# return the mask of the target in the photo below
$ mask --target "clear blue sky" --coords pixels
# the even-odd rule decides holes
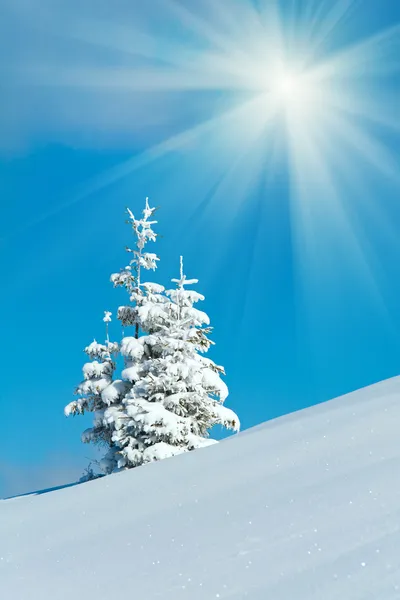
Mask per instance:
[[[157,249],[161,262],[157,277],[163,285],[178,274],[180,253],[184,255],[188,275],[199,279],[198,290],[206,295],[204,306],[215,328],[212,357],[226,368],[230,395],[226,404],[239,413],[243,429],[400,373],[399,133],[400,129],[400,4],[395,0],[281,2],[280,27],[264,1],[199,2],[195,12],[190,2],[136,2],[36,0],[29,5],[19,0],[4,0],[0,22],[0,80],[3,90],[0,100],[1,294],[3,378],[0,393],[0,496],[75,480],[94,452],[80,442],[80,433],[87,425],[84,419],[66,419],[62,413],[80,379],[85,345],[103,336],[103,310],[115,310],[126,298],[109,283],[110,274],[126,264],[124,248],[131,240],[124,214],[125,206],[139,212],[147,195],[160,208]],[[121,334],[116,320],[110,329],[115,339]]]

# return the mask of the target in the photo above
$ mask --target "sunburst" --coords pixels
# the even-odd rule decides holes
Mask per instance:
[[[400,24],[377,32],[372,24],[362,30],[357,26],[369,3],[356,0],[240,0],[205,0],[190,4],[173,0],[154,1],[151,10],[141,9],[138,19],[95,21],[75,20],[67,34],[72,38],[113,53],[113,63],[107,67],[90,64],[57,65],[55,69],[45,65],[33,65],[28,75],[36,85],[46,85],[62,93],[68,87],[71,100],[90,94],[94,104],[86,119],[83,111],[81,128],[93,128],[86,135],[96,136],[96,121],[90,118],[97,113],[110,140],[136,139],[139,133],[144,150],[91,183],[73,201],[81,200],[86,194],[178,152],[182,158],[180,169],[190,168],[194,204],[210,196],[213,209],[225,209],[226,197],[236,207],[249,197],[252,185],[262,177],[270,185],[279,159],[287,165],[293,236],[298,263],[309,267],[326,252],[326,226],[335,229],[353,257],[357,256],[369,278],[373,279],[361,239],[344,203],[350,189],[369,195],[364,177],[380,177],[398,187],[399,177],[395,158],[387,142],[388,135],[398,141],[400,114],[398,75],[400,67]],[[95,107],[105,106],[110,92],[123,99],[127,118],[123,121],[110,107],[106,114]],[[115,56],[121,56],[121,65],[115,64]]]

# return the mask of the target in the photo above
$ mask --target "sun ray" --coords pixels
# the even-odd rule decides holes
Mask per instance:
[[[350,216],[349,208],[341,200],[338,186],[339,174],[346,165],[346,161],[334,154],[335,162],[327,163],[326,158],[328,151],[323,140],[317,134],[307,140],[302,133],[293,129],[290,138],[289,147],[291,182],[291,204],[295,265],[298,286],[308,312],[310,321],[313,319],[312,312],[320,301],[321,290],[335,292],[333,285],[339,275],[336,265],[339,256],[346,257],[348,267],[351,262],[353,275],[374,300],[390,329],[390,319],[385,300],[377,284],[377,277],[370,260],[365,241]],[[319,176],[309,181],[308,175],[313,169]]]
[[[328,39],[332,37],[339,26],[350,17],[360,3],[360,0],[338,0],[334,3],[325,1],[319,2],[319,7],[314,13],[309,29],[309,40],[311,53],[315,54],[319,47]]]
[[[349,152],[353,151],[360,156],[375,169],[379,171],[384,175],[393,179],[400,183],[400,175],[397,162],[384,144],[370,134],[363,128],[355,122],[350,119],[341,117],[337,114],[331,117],[332,121],[332,127],[336,132],[337,136],[340,140],[342,147],[349,148]]]
[[[372,76],[382,77],[396,71],[400,71],[400,62],[399,58],[400,44],[400,24],[396,24],[357,42],[336,51],[333,56],[323,61],[312,71],[314,78],[321,81],[325,81],[332,77],[337,78],[340,80],[356,76],[362,79]]]

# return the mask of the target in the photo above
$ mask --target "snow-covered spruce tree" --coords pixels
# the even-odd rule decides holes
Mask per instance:
[[[146,448],[137,431],[135,438],[132,426],[132,420],[125,407],[125,399],[141,377],[141,365],[152,357],[150,344],[146,344],[148,337],[158,332],[165,326],[166,318],[165,306],[168,302],[164,287],[155,283],[142,281],[143,270],[156,270],[159,259],[156,254],[144,251],[146,244],[150,241],[156,242],[157,235],[152,228],[158,221],[151,220],[156,208],[150,208],[147,197],[142,219],[136,219],[132,212],[128,209],[129,220],[126,222],[131,225],[136,241],[135,249],[125,248],[133,257],[129,264],[118,273],[112,275],[111,280],[115,287],[124,287],[129,296],[130,304],[118,308],[118,316],[124,331],[129,327],[134,327],[134,336],[124,336],[120,345],[120,352],[124,359],[125,367],[122,372],[122,377],[125,383],[126,393],[123,402],[109,407],[104,416],[105,423],[113,432],[112,442],[119,448],[119,468],[128,466],[122,450],[127,448],[136,449],[141,454]]]
[[[125,338],[121,345],[121,352],[129,362],[122,376],[129,381],[130,388],[122,402],[124,409],[109,407],[104,416],[113,423],[114,431],[113,439],[119,448],[119,466],[128,468],[169,457],[217,442],[208,438],[208,432],[214,425],[219,424],[237,431],[240,425],[237,415],[222,405],[229,392],[221,377],[224,369],[203,356],[212,343],[207,336],[210,332],[208,315],[194,307],[194,303],[204,299],[202,295],[184,287],[197,283],[197,280],[187,280],[183,274],[182,258],[180,280],[173,280],[177,285],[176,289],[169,290],[162,296],[163,300],[157,299],[155,312],[149,295],[146,305],[146,310],[138,309],[139,325],[148,334],[133,338]],[[142,312],[145,322],[141,321]]]
[[[107,423],[104,418],[104,412],[110,406],[115,406],[126,393],[125,384],[122,380],[112,380],[116,365],[113,358],[119,351],[118,344],[109,340],[108,325],[111,320],[111,313],[106,311],[103,321],[106,325],[106,340],[104,344],[100,344],[95,340],[85,348],[85,352],[91,361],[84,364],[83,369],[84,378],[75,391],[79,398],[68,404],[64,411],[66,416],[83,414],[87,412],[94,413],[93,426],[82,433],[82,441],[86,443],[93,443],[105,448],[105,456],[97,463],[104,474],[110,473],[115,470],[117,464],[115,456],[116,448],[112,439],[113,435],[112,425]]]

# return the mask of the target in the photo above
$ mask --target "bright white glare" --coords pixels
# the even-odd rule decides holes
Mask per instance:
[[[299,72],[288,67],[285,67],[275,72],[267,79],[266,86],[267,87],[266,96],[271,101],[276,103],[277,111],[282,110],[292,119],[297,117],[302,119],[310,117],[315,114],[316,107],[321,99],[321,88],[317,85],[313,83],[311,78],[307,76],[307,72]]]
[[[289,73],[281,75],[277,82],[276,81],[276,86],[278,93],[282,98],[287,99],[292,97],[294,93],[298,92],[301,85],[298,78],[296,78],[293,74]]]
[[[270,84],[273,92],[277,94],[281,98],[285,100],[291,98],[294,94],[299,93],[300,90],[305,87],[304,79],[302,82],[301,74],[299,74],[289,68],[285,68],[280,70],[272,75]]]

